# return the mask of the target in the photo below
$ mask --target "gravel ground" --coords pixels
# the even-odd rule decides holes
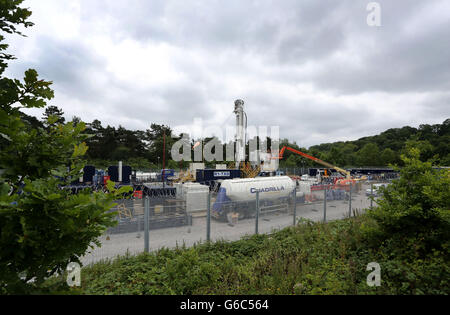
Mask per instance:
[[[104,235],[100,238],[102,246],[96,247],[88,253],[81,259],[84,265],[96,262],[103,259],[111,258],[128,253],[135,255],[144,251],[144,234],[142,230],[131,233]],[[190,246],[200,242],[204,242],[206,238],[206,217],[200,217],[194,218],[192,226],[185,226],[170,228],[151,230],[149,234],[150,244],[150,250],[156,250],[163,247],[170,248],[183,244]],[[255,234],[255,219],[247,219],[238,221],[234,226],[211,219],[211,240],[237,240],[246,235]],[[259,233],[269,233],[275,230],[284,228],[293,224],[293,217],[292,213],[274,213],[261,216],[259,220]],[[315,221],[319,221],[323,220],[324,212],[323,202],[311,204],[297,204],[297,219],[301,217]],[[326,217],[327,221],[341,219],[348,216],[349,209],[348,201],[327,201]],[[370,207],[370,202],[365,195],[365,186],[359,194],[354,194],[352,200],[352,208],[359,210]]]

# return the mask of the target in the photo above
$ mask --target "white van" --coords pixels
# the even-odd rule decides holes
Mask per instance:
[[[382,183],[378,184],[373,184],[373,196],[376,197],[380,196],[379,188],[382,187],[386,187],[390,184],[385,183]],[[370,196],[372,192],[371,188],[367,188],[369,189],[366,189],[366,196]]]

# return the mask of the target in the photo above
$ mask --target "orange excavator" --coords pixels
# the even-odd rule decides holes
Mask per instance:
[[[346,177],[346,181],[352,180],[350,172],[326,162],[317,158],[307,154],[300,151],[287,146],[283,146],[279,153],[279,156],[272,157],[272,159],[279,159],[281,160],[286,149],[294,153],[314,161],[328,168],[331,168],[336,170],[340,173]]]

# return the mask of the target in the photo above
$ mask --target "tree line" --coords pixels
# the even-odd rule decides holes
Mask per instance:
[[[433,158],[436,165],[450,166],[450,119],[446,119],[442,124],[423,124],[416,128],[408,126],[389,129],[377,135],[365,137],[352,141],[342,141],[311,146],[309,149],[299,146],[295,143],[283,138],[280,142],[280,148],[286,145],[338,166],[343,167],[362,167],[366,166],[383,167],[402,164],[400,157],[408,145],[413,145],[421,147],[421,157],[423,161]],[[102,122],[96,119],[87,124],[86,133],[90,136],[86,141],[88,148],[87,155],[88,163],[101,168],[117,164],[117,160],[123,161],[135,169],[158,169],[162,167],[165,135],[165,167],[170,168],[187,168],[189,162],[176,162],[171,159],[170,148],[183,135],[175,135],[172,129],[167,125],[151,124],[147,130],[130,130],[123,127],[103,126]],[[286,150],[283,159],[280,163],[280,167],[295,168],[318,167],[316,163]],[[65,122],[63,111],[56,106],[48,106],[45,111],[43,118],[44,122],[49,116],[57,116],[57,122]],[[192,160],[194,156],[192,147],[197,140],[191,139],[191,154]],[[206,166],[213,167],[215,162],[204,161]],[[73,117],[71,121],[79,122],[81,118]],[[206,143],[213,138],[205,138],[202,143]],[[267,147],[270,148],[270,138],[267,138]],[[248,155],[249,147],[248,142],[246,148]],[[36,119],[30,116],[30,120]],[[225,143],[223,149],[225,153]]]
[[[422,161],[433,160],[435,165],[446,166],[450,166],[450,119],[446,119],[442,124],[422,124],[417,128],[407,126],[400,128],[391,128],[377,135],[373,136],[364,137],[354,141],[327,143],[310,147],[311,152],[319,154],[328,162],[347,167],[352,166],[387,166],[391,164],[402,165],[403,163],[400,157],[409,147],[414,146],[420,148]]]

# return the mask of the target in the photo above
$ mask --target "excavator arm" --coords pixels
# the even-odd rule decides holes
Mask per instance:
[[[307,154],[300,151],[287,146],[283,146],[283,148],[281,149],[278,157],[271,157],[274,159],[282,159],[284,153],[286,149],[294,153],[314,161],[328,168],[332,168],[335,169],[342,174],[348,179],[351,179],[351,175],[350,172],[326,162]]]

